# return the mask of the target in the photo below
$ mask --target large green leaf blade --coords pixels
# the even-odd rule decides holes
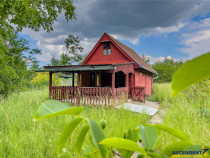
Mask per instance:
[[[169,127],[169,126],[161,124],[158,124],[153,126],[154,127],[165,132],[166,132],[171,135],[176,136],[174,137],[181,139],[179,140],[188,141],[190,142],[190,139],[181,131],[177,129]]]
[[[135,142],[127,139],[120,138],[114,137],[112,138],[107,138],[100,142],[100,144],[101,144],[105,145],[109,147],[113,147],[126,150],[139,152],[140,153],[144,155],[146,155],[146,150],[145,152],[144,148],[138,146],[140,145]]]
[[[128,134],[126,139],[133,140],[131,141],[137,142],[139,139],[138,129],[129,129]]]
[[[85,120],[82,118],[77,118],[73,120],[64,128],[64,129],[62,133],[59,138],[58,145],[58,153],[59,155],[62,151],[62,149],[66,142],[70,137],[73,132],[79,124],[83,121]]]
[[[38,111],[37,112],[34,116],[33,120],[35,121],[40,120],[51,117],[62,115],[78,115],[83,111],[83,107],[73,107],[68,105],[55,100],[49,100],[47,101],[40,106]]]
[[[108,158],[108,149],[104,146],[98,143],[101,142],[104,138],[105,140],[105,136],[103,131],[100,125],[94,120],[92,120],[86,119],[90,127],[90,131],[93,144],[98,148],[101,154],[101,156],[106,158],[107,156]]]
[[[82,127],[82,128],[78,136],[77,140],[74,145],[74,148],[77,153],[79,153],[81,151],[82,147],[82,145],[83,145],[87,134],[89,130],[89,126],[85,125],[87,126]]]
[[[175,74],[174,74],[171,87],[172,89],[172,93],[173,97],[175,95],[192,84],[197,82],[205,78],[210,76],[210,52],[208,53],[203,55],[193,59],[194,60],[188,61],[183,65],[183,66],[179,68]]]
[[[131,141],[137,142],[139,139],[139,132],[138,128],[134,129],[129,129],[129,131],[127,133],[126,139],[133,140]],[[119,151],[121,154],[123,158],[130,158],[133,154],[134,152],[133,151],[129,151],[120,149]]]
[[[139,132],[140,138],[142,141],[142,145],[148,150],[152,149],[154,146],[156,142],[158,137],[158,133],[156,129],[154,127],[150,126],[140,126]]]
[[[168,156],[172,156],[172,152],[175,151],[182,151],[187,148],[193,145],[191,144],[193,143],[182,141],[178,141],[180,142],[176,142],[167,146],[163,151],[163,155],[164,154]]]

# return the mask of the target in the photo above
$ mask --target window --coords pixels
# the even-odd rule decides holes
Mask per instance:
[[[111,50],[110,43],[105,43],[103,49],[104,47],[103,51],[103,55],[111,55]]]
[[[104,48],[108,48],[106,49],[110,48],[110,43],[105,43],[104,46]]]
[[[103,55],[107,55],[107,49],[103,49]]]
[[[111,55],[111,49],[108,49],[108,55]]]

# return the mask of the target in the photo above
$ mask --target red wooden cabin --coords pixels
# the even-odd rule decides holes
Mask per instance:
[[[105,105],[114,104],[122,97],[129,98],[140,101],[145,101],[145,95],[152,95],[152,78],[154,74],[158,73],[150,66],[132,49],[123,44],[110,35],[105,32],[103,35],[83,62],[81,65],[65,66],[45,66],[45,70],[40,71],[50,71],[50,76],[49,91],[50,99],[57,99],[63,101],[68,101],[74,103],[81,104],[79,103],[88,104],[107,104]],[[60,72],[68,74],[72,74],[73,80],[71,86],[52,86],[52,73],[57,73],[55,72]],[[77,82],[78,80],[77,86],[74,86],[74,78],[76,72],[78,75]]]

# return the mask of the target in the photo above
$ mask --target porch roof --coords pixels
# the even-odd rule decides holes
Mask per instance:
[[[93,65],[72,65],[70,66],[45,66],[44,69],[40,70],[36,70],[36,72],[74,72],[87,71],[91,71],[106,70],[113,70],[117,68],[113,65],[103,65],[99,66]]]

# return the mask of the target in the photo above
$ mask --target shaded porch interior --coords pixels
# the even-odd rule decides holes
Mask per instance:
[[[44,68],[46,69],[41,71],[49,71],[49,98],[58,100],[62,101],[71,102],[79,105],[82,104],[105,104],[107,105],[112,104],[116,104],[121,99],[127,100],[129,98],[134,98],[134,94],[140,101],[144,101],[145,97],[144,88],[139,87],[135,87],[134,74],[133,64],[119,64],[117,65],[90,66],[84,66],[80,65],[76,66],[59,66],[50,66]],[[55,73],[59,73],[61,78],[69,81],[65,85],[61,86],[52,85],[52,75]]]

